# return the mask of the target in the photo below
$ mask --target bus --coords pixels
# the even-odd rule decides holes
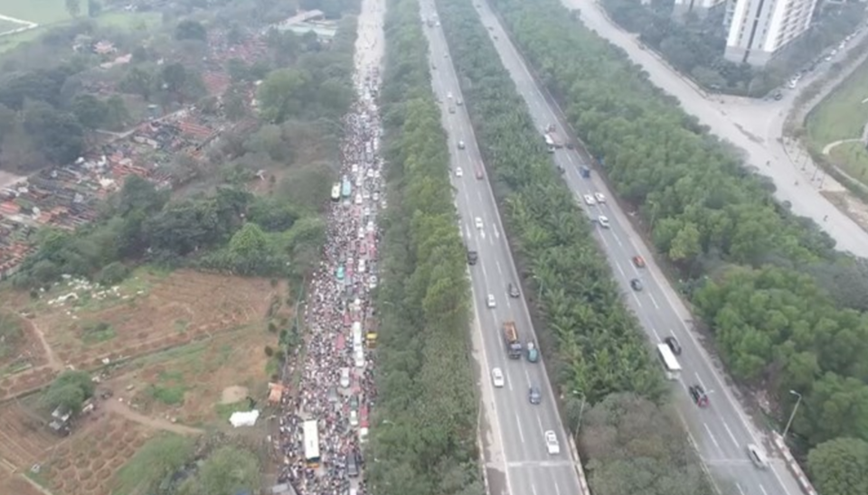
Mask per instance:
[[[333,186],[331,192],[331,200],[336,202],[340,200],[341,192],[340,184],[336,182]]]
[[[320,446],[318,436],[318,424],[317,420],[308,420],[303,422],[303,436],[305,460],[309,467],[315,468],[319,466],[320,460]]]
[[[343,183],[342,186],[341,195],[345,198],[349,198],[351,195],[352,190],[352,186],[350,181],[348,178],[344,177]]]
[[[658,354],[663,364],[667,379],[672,380],[676,380],[679,378],[681,370],[682,369],[670,347],[665,342],[657,345]]]

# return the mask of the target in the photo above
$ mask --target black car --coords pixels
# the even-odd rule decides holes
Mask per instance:
[[[528,397],[530,403],[536,405],[540,404],[541,400],[541,394],[539,388],[535,386],[531,386],[529,389],[529,393]]]
[[[478,259],[478,254],[476,251],[468,250],[467,253],[467,261],[469,265],[474,265],[477,263]]]
[[[520,294],[518,287],[514,284],[513,283],[509,283],[508,288],[508,293],[510,297],[515,298],[519,298]]]
[[[677,339],[673,336],[669,336],[664,339],[664,341],[670,348],[675,355],[679,355],[682,353],[682,349]]]
[[[637,291],[641,291],[643,287],[641,281],[638,279],[632,279],[630,283],[631,286],[633,290]]]
[[[689,387],[689,392],[694,402],[700,407],[706,407],[709,401],[707,395],[701,385],[696,384]]]

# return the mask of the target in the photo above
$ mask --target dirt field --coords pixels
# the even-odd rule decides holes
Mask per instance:
[[[50,461],[43,465],[41,478],[45,480],[49,490],[58,495],[108,495],[110,491],[110,483],[116,471],[133,456],[154,432],[135,423],[115,415],[109,415],[97,420],[100,424],[86,435],[76,435],[70,441],[59,447],[54,451]]]
[[[16,495],[45,495],[41,491],[25,479],[23,474],[12,475],[4,472],[0,472],[0,493]]]
[[[23,403],[15,401],[9,402],[0,406],[0,458],[7,463],[22,471],[29,469],[34,464],[44,462],[51,449],[60,444],[63,439],[50,433],[43,423],[34,406],[34,401],[30,400]]]
[[[71,286],[60,287],[36,301],[14,309],[30,315],[29,324],[44,336],[47,349],[41,354],[32,337],[28,349],[37,364],[21,372],[0,377],[0,401],[49,382],[57,372],[68,366],[78,369],[95,369],[107,362],[150,354],[186,344],[264,320],[274,294],[281,288],[272,288],[268,280],[232,277],[181,270],[167,275],[143,271],[114,290],[94,290]],[[75,297],[59,303],[59,297],[73,293]]]

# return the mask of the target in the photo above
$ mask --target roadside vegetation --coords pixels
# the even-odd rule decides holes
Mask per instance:
[[[590,224],[553,165],[540,136],[471,3],[460,0],[440,0],[438,8],[452,57],[461,76],[463,91],[489,175],[495,186],[496,194],[525,287],[533,307],[536,327],[558,395],[564,396],[564,424],[575,430],[581,417],[584,421],[582,448],[592,491],[601,495],[629,493],[641,486],[644,493],[712,494],[711,486],[702,474],[698,457],[689,454],[688,438],[673,412],[667,408],[663,378],[650,354],[636,319],[623,305],[620,292],[592,234]],[[627,425],[620,420],[636,416],[647,419],[639,425],[630,423],[630,436],[643,438],[643,448],[623,438],[601,433],[615,431],[627,436]]]
[[[868,280],[865,261],[835,253],[834,244],[812,221],[795,216],[772,198],[773,184],[751,173],[733,154],[642,77],[620,51],[571,20],[566,10],[555,0],[493,0],[528,62],[534,67],[629,210],[636,211],[660,255],[678,272],[680,290],[690,299],[733,377],[741,384],[759,393],[756,401],[772,404],[763,410],[782,427],[797,400],[791,389],[805,396],[792,427],[799,452],[805,452],[839,438],[856,438],[855,446],[868,440],[868,381],[866,354],[868,343]],[[823,463],[831,457],[816,455],[808,467],[818,481],[820,472],[851,474],[848,469]]]
[[[378,334],[377,406],[371,441],[367,451],[366,479],[370,490],[380,495],[431,494],[484,494],[476,438],[478,403],[470,356],[470,291],[466,274],[465,249],[455,225],[456,212],[450,192],[447,140],[433,95],[427,61],[428,46],[420,27],[419,4],[413,0],[390,0],[386,16],[386,66],[380,98],[384,117],[389,207],[383,219],[384,235],[381,251],[383,277],[376,297],[381,324]]]
[[[689,14],[680,19],[673,16],[673,4],[669,2],[638,3],[627,0],[601,0],[600,4],[615,22],[629,32],[638,34],[642,42],[658,52],[675,68],[709,90],[723,93],[761,97],[783,84],[799,71],[810,65],[812,60],[820,59],[825,52],[855,30],[865,17],[865,6],[860,2],[838,3],[825,2],[818,4],[811,29],[785,49],[783,53],[764,68],[759,69],[725,60],[723,56],[728,32],[723,23],[724,9],[717,9],[704,18]]]

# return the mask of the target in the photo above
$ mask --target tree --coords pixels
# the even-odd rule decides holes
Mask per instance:
[[[96,0],[88,0],[88,16],[92,18],[98,17],[102,13],[103,7],[102,3]]]
[[[109,114],[109,109],[106,104],[92,95],[88,94],[81,94],[76,96],[72,103],[72,112],[84,127],[92,130],[100,127],[107,121]]]
[[[173,63],[164,66],[161,72],[161,78],[167,90],[171,93],[178,93],[187,81],[187,72],[183,64],[177,63]]]
[[[65,6],[68,13],[73,17],[78,17],[81,12],[81,0],[65,0]]]
[[[34,141],[49,160],[56,164],[68,164],[80,156],[84,146],[83,129],[77,118],[72,114],[56,110],[51,105],[41,102],[27,102],[23,111],[23,128],[34,137]]]
[[[305,96],[305,92],[308,82],[308,75],[303,71],[295,69],[283,69],[272,72],[259,87],[258,94],[262,116],[267,121],[274,123],[280,123],[294,115],[298,115],[302,109],[302,100]]]
[[[239,230],[233,235],[229,243],[229,253],[231,262],[239,274],[251,274],[256,273],[258,269],[269,263],[271,255],[267,237],[260,227],[253,223],[248,222]]]
[[[155,87],[153,74],[140,67],[133,67],[126,75],[120,83],[119,87],[124,91],[142,96],[146,101],[150,99]]]
[[[858,439],[844,437],[822,443],[810,451],[808,458],[808,467],[814,487],[821,493],[831,495],[859,495],[868,493],[868,442]]]
[[[178,24],[175,30],[175,40],[188,40],[207,41],[207,32],[204,26],[199,22],[191,20],[184,20]]]
[[[231,446],[223,446],[214,451],[207,457],[197,473],[182,484],[178,492],[188,495],[235,495],[239,493],[258,492],[260,484],[259,462],[251,452]]]
[[[74,414],[79,413],[85,401],[93,396],[95,387],[88,373],[81,371],[65,371],[56,378],[49,387],[44,396],[44,400],[48,407],[52,409],[60,407],[69,409]]]

